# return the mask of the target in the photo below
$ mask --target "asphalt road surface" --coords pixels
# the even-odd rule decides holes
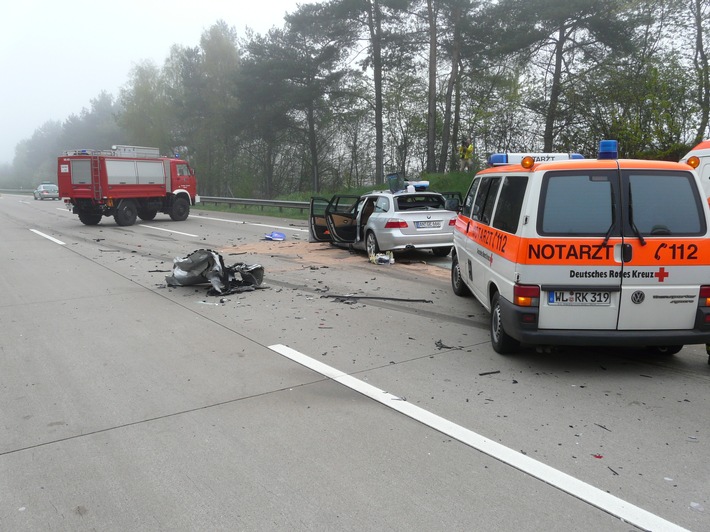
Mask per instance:
[[[47,530],[460,530],[549,531],[710,530],[710,371],[704,346],[689,346],[669,358],[627,349],[568,349],[543,354],[529,348],[514,356],[498,356],[489,344],[487,313],[472,299],[452,294],[445,262],[425,252],[397,256],[395,265],[371,265],[365,255],[323,244],[309,244],[304,222],[194,210],[186,222],[174,222],[160,213],[153,221],[119,228],[110,217],[97,226],[84,226],[58,202],[38,202],[27,196],[2,195],[0,209],[0,531]],[[208,296],[207,286],[167,287],[174,259],[201,248],[217,250],[227,263],[263,264],[266,276],[262,289],[224,296]],[[286,234],[284,242],[265,241],[264,235],[275,230]]]

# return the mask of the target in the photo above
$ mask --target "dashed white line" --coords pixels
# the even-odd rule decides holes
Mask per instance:
[[[502,445],[463,427],[349,375],[281,344],[276,344],[268,347],[285,357],[370,398],[519,470],[625,521],[645,530],[664,531],[688,531],[683,528],[658,516],[558,470]]]
[[[279,226],[275,225],[258,223],[250,222],[246,222],[238,220],[234,220],[224,219],[207,216],[194,217],[197,218],[202,218],[210,220],[219,221],[236,224],[240,224],[256,226],[260,226],[270,228],[288,230],[304,232],[309,231],[306,229],[300,228]]]
[[[60,245],[66,245],[65,243],[59,240],[39,231],[34,229],[30,229],[30,231],[40,236]]]
[[[166,229],[148,225],[144,224],[140,224],[140,227],[144,227],[156,230],[168,232],[196,238],[200,235],[196,235],[182,232],[173,230],[171,229]]]

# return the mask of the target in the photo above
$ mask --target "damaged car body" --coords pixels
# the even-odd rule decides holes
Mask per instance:
[[[417,249],[430,249],[437,256],[444,257],[451,251],[453,243],[453,231],[456,219],[455,202],[448,201],[443,194],[416,189],[409,185],[409,190],[387,191],[375,191],[361,196],[347,195],[335,195],[329,200],[317,197],[311,199],[309,223],[309,242],[330,242],[366,251],[370,257],[382,251],[401,251]]]
[[[199,249],[184,257],[178,257],[174,259],[172,274],[166,277],[167,286],[188,286],[211,283],[212,288],[208,291],[208,295],[227,295],[240,292],[254,290],[262,285],[264,274],[263,266],[257,264],[249,265],[242,263],[226,266],[222,257],[218,252],[206,249]]]

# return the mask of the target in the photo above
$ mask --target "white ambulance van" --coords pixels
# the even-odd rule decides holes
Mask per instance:
[[[580,159],[576,156],[550,155],[552,162],[539,162],[543,155],[508,154],[506,162],[501,155],[492,156],[491,163],[509,163],[484,169],[475,176],[456,220],[451,276],[452,290],[460,296],[472,293],[490,313],[490,334],[493,347],[499,353],[515,352],[521,344],[540,347],[563,345],[591,346],[595,345],[640,346],[655,352],[674,354],[687,344],[710,343],[710,210],[696,172],[685,163],[617,159],[617,141],[601,141],[598,159]]]
[[[686,163],[695,168],[700,178],[703,189],[708,200],[710,203],[710,140],[705,140],[696,146],[687,154],[681,159],[681,162]]]

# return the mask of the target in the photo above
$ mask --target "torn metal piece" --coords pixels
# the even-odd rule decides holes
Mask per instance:
[[[231,266],[225,266],[222,256],[217,251],[201,249],[193,252],[186,257],[178,257],[174,259],[172,275],[166,276],[166,283],[170,286],[188,286],[209,283],[213,287],[208,291],[208,295],[226,295],[260,286],[263,280],[264,274],[263,266],[257,264],[253,265],[248,265],[244,263],[238,263]],[[238,273],[241,279],[236,278]]]

